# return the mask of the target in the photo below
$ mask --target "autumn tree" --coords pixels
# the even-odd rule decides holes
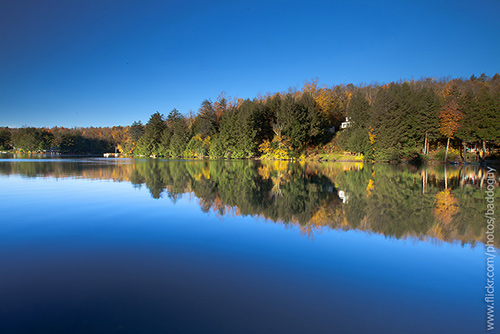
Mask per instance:
[[[144,126],[141,121],[134,121],[131,126],[128,127],[126,143],[125,142],[124,153],[127,154],[132,154],[134,151],[139,140],[142,136],[144,133]]]
[[[112,137],[115,150],[117,150],[121,153],[127,153],[125,150],[127,144],[128,138],[128,134],[129,128],[127,127],[119,126],[115,126],[111,128],[111,135]]]
[[[447,162],[447,158],[449,147],[450,139],[454,138],[454,136],[460,128],[461,122],[463,115],[459,108],[459,106],[456,100],[453,98],[441,109],[439,117],[440,123],[440,132],[447,138],[447,142],[445,156],[445,163]]]
[[[450,189],[445,189],[445,190],[438,192],[435,197],[435,207],[434,212],[435,216],[438,221],[446,226],[450,224],[453,218],[459,211],[459,206],[458,201],[451,193]]]

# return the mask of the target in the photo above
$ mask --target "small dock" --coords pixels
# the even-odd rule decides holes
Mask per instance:
[[[119,153],[105,153],[102,155],[106,158],[115,158],[119,157]]]

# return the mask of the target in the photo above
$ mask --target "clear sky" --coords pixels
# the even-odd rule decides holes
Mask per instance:
[[[185,114],[190,110],[196,112],[204,98],[216,99],[220,92],[241,98],[252,98],[259,94],[284,91],[291,87],[301,87],[304,80],[318,77],[321,84],[333,84],[386,82],[425,77],[468,77],[485,73],[490,77],[500,71],[500,2],[495,0],[456,1],[251,1],[53,0],[1,0],[0,5],[0,126],[101,126],[128,125],[137,119],[146,122],[156,110],[167,115],[174,107]]]

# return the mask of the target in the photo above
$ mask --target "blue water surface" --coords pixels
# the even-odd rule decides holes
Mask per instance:
[[[167,190],[158,198],[153,197],[148,187],[135,185],[125,179],[90,178],[78,173],[64,173],[59,176],[11,172],[0,176],[0,333],[399,333],[486,333],[484,290],[486,275],[484,245],[417,237],[396,238],[372,230],[328,228],[315,229],[311,235],[305,235],[300,225],[272,219],[261,214],[241,214],[236,209],[223,215],[211,210],[204,212],[197,196],[189,189],[174,198],[167,196]]]

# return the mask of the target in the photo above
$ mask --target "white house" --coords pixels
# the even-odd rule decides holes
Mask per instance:
[[[350,127],[350,118],[348,117],[346,117],[346,121],[341,123],[341,124],[340,128],[342,129],[346,129],[349,125]]]

